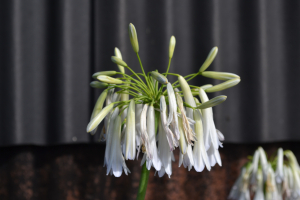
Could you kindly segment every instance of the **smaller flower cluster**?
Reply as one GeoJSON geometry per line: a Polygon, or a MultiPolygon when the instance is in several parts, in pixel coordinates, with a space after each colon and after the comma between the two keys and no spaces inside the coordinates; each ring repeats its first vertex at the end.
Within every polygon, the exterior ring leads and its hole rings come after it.
{"type": "Polygon", "coordinates": [[[285,151],[281,148],[278,149],[277,156],[268,160],[265,152],[261,146],[255,152],[253,156],[249,158],[252,159],[244,165],[238,178],[234,184],[230,192],[228,199],[237,200],[250,200],[252,196],[254,200],[300,200],[300,168],[296,158],[292,151],[288,150],[285,151]]]}

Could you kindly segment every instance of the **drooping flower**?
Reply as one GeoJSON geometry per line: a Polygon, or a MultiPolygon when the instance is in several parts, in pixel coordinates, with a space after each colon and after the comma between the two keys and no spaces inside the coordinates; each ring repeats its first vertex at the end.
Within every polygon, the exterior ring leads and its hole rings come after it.
{"type": "Polygon", "coordinates": [[[107,175],[110,174],[114,174],[114,176],[119,177],[123,174],[122,173],[123,169],[126,175],[131,172],[130,171],[127,167],[125,163],[125,160],[122,154],[121,147],[120,142],[121,144],[121,118],[118,114],[118,108],[116,108],[113,115],[112,114],[111,120],[114,124],[114,126],[111,126],[108,131],[108,139],[106,147],[105,156],[105,165],[107,165],[107,175]]]}
{"type": "Polygon", "coordinates": [[[165,129],[164,129],[162,124],[159,120],[158,129],[158,142],[159,140],[158,147],[159,157],[161,161],[162,164],[161,169],[158,173],[159,177],[162,177],[166,172],[170,178],[171,175],[172,173],[172,152],[168,147],[168,141],[166,135],[165,129]]]}
{"type": "Polygon", "coordinates": [[[152,152],[151,153],[152,157],[150,158],[146,156],[146,154],[145,153],[142,161],[142,165],[146,160],[146,165],[148,170],[150,170],[150,169],[153,164],[153,166],[158,172],[161,168],[161,162],[159,158],[156,144],[156,140],[155,123],[155,116],[154,109],[152,105],[150,105],[148,109],[147,116],[147,131],[149,138],[150,147],[152,152]]]}

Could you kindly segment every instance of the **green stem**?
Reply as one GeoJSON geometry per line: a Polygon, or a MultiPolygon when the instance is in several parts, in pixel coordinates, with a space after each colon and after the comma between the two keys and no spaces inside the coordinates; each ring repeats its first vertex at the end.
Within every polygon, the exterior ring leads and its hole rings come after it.
{"type": "Polygon", "coordinates": [[[144,200],[145,198],[147,187],[149,176],[150,169],[149,171],[146,167],[146,162],[145,162],[142,167],[141,176],[140,181],[139,188],[136,200],[144,200]]]}
{"type": "Polygon", "coordinates": [[[171,58],[169,58],[168,69],[167,67],[166,76],[167,77],[169,70],[171,62],[171,58]]]}

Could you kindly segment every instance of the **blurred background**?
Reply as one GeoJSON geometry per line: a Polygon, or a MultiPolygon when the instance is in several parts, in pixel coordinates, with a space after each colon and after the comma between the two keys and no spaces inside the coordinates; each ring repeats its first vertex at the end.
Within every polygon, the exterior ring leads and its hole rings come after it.
{"type": "MultiPolygon", "coordinates": [[[[241,167],[258,146],[262,146],[271,155],[279,146],[293,151],[300,160],[300,124],[299,89],[300,59],[300,1],[267,0],[245,1],[236,0],[188,1],[177,1],[99,0],[1,0],[0,6],[0,199],[66,199],[70,200],[89,199],[134,199],[138,188],[140,168],[140,161],[128,161],[127,165],[131,171],[131,175],[118,178],[104,175],[106,170],[103,166],[105,145],[97,142],[99,135],[91,136],[85,132],[95,102],[102,90],[90,89],[91,75],[95,72],[105,70],[119,70],[110,59],[116,46],[121,50],[124,61],[136,71],[140,71],[138,61],[132,49],[128,35],[128,26],[131,22],[136,26],[140,47],[140,55],[146,71],[158,70],[165,71],[168,63],[168,49],[170,36],[174,35],[177,41],[170,71],[184,75],[198,71],[212,47],[218,46],[220,52],[208,70],[231,72],[240,75],[242,81],[239,85],[223,92],[210,95],[212,97],[223,94],[228,96],[226,102],[214,109],[215,124],[225,137],[224,148],[220,150],[223,166],[212,168],[211,172],[205,171],[198,173],[193,169],[189,172],[184,167],[178,168],[178,151],[175,152],[176,161],[173,165],[173,174],[170,180],[167,176],[159,179],[151,170],[146,199],[226,199],[241,167]]],[[[219,82],[204,77],[200,77],[190,82],[194,85],[215,84],[219,82]]],[[[170,78],[171,82],[177,80],[170,78]]]]}

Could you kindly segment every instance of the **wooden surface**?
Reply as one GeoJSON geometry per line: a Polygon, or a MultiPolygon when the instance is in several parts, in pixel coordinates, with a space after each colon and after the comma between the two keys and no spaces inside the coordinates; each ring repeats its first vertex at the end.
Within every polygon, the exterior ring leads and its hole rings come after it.
{"type": "MultiPolygon", "coordinates": [[[[116,199],[120,200],[135,199],[139,181],[139,174],[141,170],[140,161],[126,161],[127,165],[132,173],[127,176],[124,173],[119,179],[111,176],[106,176],[106,168],[102,168],[103,164],[105,145],[93,144],[89,145],[85,144],[80,145],[67,145],[44,147],[31,146],[5,147],[0,148],[0,199],[3,200],[68,200],[94,200],[107,199],[112,200],[116,199]]],[[[178,150],[175,152],[176,162],[173,163],[173,174],[170,180],[167,176],[161,178],[154,176],[154,169],[151,170],[146,198],[147,200],[190,199],[215,200],[226,199],[231,187],[238,175],[240,168],[246,161],[247,155],[252,154],[259,145],[253,144],[249,145],[243,144],[225,144],[223,149],[220,150],[223,164],[223,167],[216,166],[212,168],[211,172],[206,171],[198,173],[193,169],[189,172],[184,167],[178,168],[178,150]]],[[[300,143],[275,143],[262,145],[265,150],[270,154],[275,152],[278,147],[293,150],[299,160],[300,158],[300,143]]]]}

